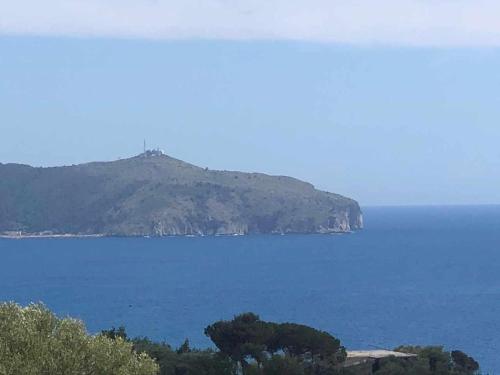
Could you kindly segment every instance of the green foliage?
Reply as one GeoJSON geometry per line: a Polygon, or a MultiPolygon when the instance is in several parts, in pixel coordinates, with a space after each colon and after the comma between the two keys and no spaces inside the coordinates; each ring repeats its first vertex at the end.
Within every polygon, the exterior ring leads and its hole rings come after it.
{"type": "Polygon", "coordinates": [[[479,371],[479,363],[471,357],[460,351],[456,350],[451,352],[452,361],[453,361],[455,369],[464,373],[473,373],[479,371]]]}
{"type": "Polygon", "coordinates": [[[189,341],[187,338],[182,345],[178,348],[176,352],[179,354],[181,354],[190,353],[191,351],[190,344],[189,346],[189,341]]]}
{"type": "Polygon", "coordinates": [[[239,364],[245,375],[276,375],[280,374],[315,375],[335,375],[344,374],[357,375],[371,373],[382,375],[472,375],[477,373],[479,366],[474,359],[459,351],[447,352],[441,347],[419,347],[405,346],[397,348],[396,351],[416,354],[416,358],[395,358],[391,357],[375,361],[372,369],[369,363],[347,367],[343,366],[347,353],[339,340],[327,333],[300,324],[286,323],[279,324],[260,320],[259,316],[252,313],[237,315],[233,320],[216,322],[205,329],[205,334],[210,337],[220,351],[239,364]]]}
{"type": "Polygon", "coordinates": [[[401,352],[417,354],[417,358],[413,360],[392,358],[388,358],[380,361],[378,369],[376,369],[375,374],[380,375],[396,375],[400,374],[417,375],[470,375],[477,374],[479,369],[478,363],[472,358],[460,351],[446,352],[443,347],[435,346],[428,346],[424,347],[416,346],[400,346],[394,350],[401,352]]]}
{"type": "Polygon", "coordinates": [[[379,375],[421,375],[430,374],[429,370],[428,365],[425,361],[412,359],[403,359],[391,357],[382,359],[374,366],[375,368],[373,373],[379,375]]]}
{"type": "Polygon", "coordinates": [[[346,360],[346,353],[345,348],[340,345],[340,341],[326,332],[316,330],[316,329],[303,325],[291,323],[275,324],[275,340],[273,343],[273,351],[282,351],[291,356],[303,359],[309,359],[313,362],[320,361],[328,361],[332,364],[337,364],[346,360]]]}
{"type": "Polygon", "coordinates": [[[121,338],[122,339],[126,341],[127,339],[127,335],[126,330],[124,326],[120,326],[117,330],[114,326],[113,328],[109,330],[105,330],[101,331],[101,335],[105,336],[111,339],[121,338]]]}
{"type": "Polygon", "coordinates": [[[274,326],[260,320],[258,316],[252,313],[246,313],[237,316],[231,321],[220,321],[208,326],[205,330],[205,334],[210,337],[219,350],[235,361],[241,363],[243,367],[247,365],[247,359],[251,358],[258,362],[262,362],[266,356],[269,345],[274,340],[274,326]]]}
{"type": "Polygon", "coordinates": [[[366,375],[370,371],[366,367],[344,368],[341,366],[327,362],[322,361],[314,363],[300,360],[296,357],[292,357],[285,355],[276,355],[276,354],[265,360],[260,366],[254,364],[246,371],[246,375],[329,375],[366,375]]]}
{"type": "Polygon", "coordinates": [[[121,338],[111,339],[103,335],[95,336],[88,335],[82,322],[72,319],[59,319],[44,306],[40,304],[33,304],[23,308],[15,303],[2,303],[0,307],[0,375],[38,375],[42,374],[53,375],[91,375],[95,374],[118,375],[153,375],[158,373],[158,367],[153,360],[144,354],[136,354],[132,349],[132,345],[121,338]]]}
{"type": "Polygon", "coordinates": [[[300,361],[295,358],[285,356],[277,355],[273,355],[270,359],[265,362],[263,366],[262,375],[279,375],[283,374],[296,375],[305,375],[305,371],[304,367],[300,361]]]}
{"type": "Polygon", "coordinates": [[[416,358],[397,358],[391,357],[379,360],[346,367],[346,352],[339,340],[329,334],[303,325],[288,323],[279,324],[260,320],[259,316],[252,313],[240,314],[230,321],[219,321],[207,327],[204,331],[214,342],[220,351],[191,349],[188,339],[178,348],[174,349],[168,344],[154,342],[147,338],[129,339],[124,327],[102,331],[100,335],[94,336],[88,335],[82,322],[72,319],[60,319],[41,304],[33,304],[23,308],[13,303],[0,304],[0,375],[210,375],[327,375],[363,375],[372,373],[378,375],[473,375],[478,373],[479,365],[474,359],[459,351],[448,352],[439,347],[401,346],[395,351],[416,354],[416,358]]]}
{"type": "Polygon", "coordinates": [[[153,342],[147,338],[137,338],[132,341],[134,348],[137,352],[145,353],[156,360],[160,367],[160,375],[236,375],[236,366],[228,357],[212,350],[206,350],[200,351],[189,348],[189,344],[186,342],[175,351],[167,343],[157,343],[153,342]]]}
{"type": "Polygon", "coordinates": [[[252,313],[247,313],[236,316],[232,321],[219,321],[205,328],[205,334],[210,337],[220,351],[241,365],[245,373],[250,374],[255,371],[249,364],[249,360],[256,361],[258,370],[262,367],[272,372],[278,366],[292,365],[290,361],[301,364],[297,370],[303,371],[307,368],[331,368],[344,361],[346,357],[345,349],[340,345],[340,341],[329,334],[303,325],[289,323],[279,324],[260,320],[259,316],[252,313]],[[274,354],[279,352],[284,354],[287,359],[282,362],[274,354]]]}

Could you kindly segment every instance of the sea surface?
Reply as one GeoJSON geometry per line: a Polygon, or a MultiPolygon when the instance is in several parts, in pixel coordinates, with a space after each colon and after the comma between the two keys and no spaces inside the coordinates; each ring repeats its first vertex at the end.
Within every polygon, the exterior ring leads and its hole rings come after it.
{"type": "Polygon", "coordinates": [[[32,301],[42,301],[61,316],[69,315],[83,319],[91,333],[123,324],[132,336],[146,336],[178,345],[186,338],[200,348],[211,344],[203,333],[205,326],[219,319],[228,319],[240,312],[253,311],[266,320],[298,322],[327,331],[340,338],[349,349],[393,348],[401,344],[442,344],[448,349],[461,349],[479,360],[485,372],[500,375],[500,206],[426,207],[364,208],[366,230],[346,235],[309,235],[214,237],[42,239],[0,240],[0,300],[26,304],[32,301]]]}

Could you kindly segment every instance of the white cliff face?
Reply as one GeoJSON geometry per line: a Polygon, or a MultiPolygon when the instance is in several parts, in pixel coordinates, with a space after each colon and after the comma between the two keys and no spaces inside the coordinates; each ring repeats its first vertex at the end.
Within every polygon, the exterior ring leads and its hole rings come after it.
{"type": "MultiPolygon", "coordinates": [[[[165,236],[188,235],[198,235],[202,236],[211,235],[240,235],[262,233],[280,234],[293,233],[346,233],[362,229],[363,225],[363,221],[361,211],[354,209],[346,209],[338,211],[319,224],[313,222],[295,221],[277,220],[275,225],[267,227],[266,230],[262,230],[262,225],[259,227],[259,218],[253,218],[254,222],[246,223],[241,220],[232,221],[226,220],[219,220],[211,216],[206,217],[205,219],[172,217],[165,215],[161,218],[156,218],[151,221],[151,228],[145,227],[141,230],[132,231],[137,235],[165,236]]],[[[115,234],[121,234],[118,230],[115,234]]]]}
{"type": "Polygon", "coordinates": [[[346,209],[329,218],[327,224],[328,225],[321,225],[318,232],[323,233],[334,233],[349,232],[359,230],[363,228],[362,218],[362,214],[360,210],[354,209],[346,209]]]}
{"type": "Polygon", "coordinates": [[[357,229],[357,230],[365,228],[364,227],[364,221],[363,216],[361,210],[357,215],[353,215],[354,217],[354,225],[350,225],[357,229]]]}
{"type": "Polygon", "coordinates": [[[188,235],[198,235],[202,236],[209,235],[235,235],[233,234],[241,235],[248,234],[248,225],[241,223],[227,223],[221,222],[215,225],[210,220],[198,222],[194,222],[186,220],[171,220],[170,218],[165,220],[158,220],[153,222],[151,231],[145,230],[141,235],[165,236],[188,235]]]}

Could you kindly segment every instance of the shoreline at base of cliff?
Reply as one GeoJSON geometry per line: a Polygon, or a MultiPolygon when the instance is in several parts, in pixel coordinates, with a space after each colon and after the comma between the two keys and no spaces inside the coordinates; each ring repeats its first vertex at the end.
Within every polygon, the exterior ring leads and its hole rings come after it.
{"type": "Polygon", "coordinates": [[[297,232],[283,233],[279,233],[243,234],[239,233],[229,234],[190,234],[168,235],[159,236],[143,235],[124,235],[102,234],[73,234],[69,233],[59,234],[40,234],[32,233],[15,235],[17,234],[0,234],[0,239],[55,239],[78,238],[161,238],[184,237],[234,237],[258,235],[283,236],[296,235],[346,235],[355,233],[358,231],[347,231],[343,232],[330,232],[326,233],[318,232],[309,232],[301,233],[297,232]]]}

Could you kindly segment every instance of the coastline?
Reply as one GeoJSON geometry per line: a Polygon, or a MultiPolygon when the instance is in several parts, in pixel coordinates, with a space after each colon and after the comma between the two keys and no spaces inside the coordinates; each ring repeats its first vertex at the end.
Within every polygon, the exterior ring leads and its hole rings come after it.
{"type": "Polygon", "coordinates": [[[22,239],[45,238],[93,238],[108,237],[103,234],[22,234],[18,235],[8,234],[0,234],[0,239],[22,239]]]}
{"type": "Polygon", "coordinates": [[[301,233],[297,232],[279,233],[256,233],[252,234],[246,233],[245,234],[239,233],[217,234],[189,234],[167,235],[160,236],[148,235],[124,235],[102,234],[73,234],[69,233],[59,234],[39,234],[35,233],[19,234],[0,234],[0,239],[14,239],[18,240],[27,239],[58,239],[81,238],[157,238],[180,237],[237,237],[253,235],[269,235],[276,236],[299,235],[346,235],[356,233],[356,231],[352,231],[324,232],[307,232],[301,233]]]}

